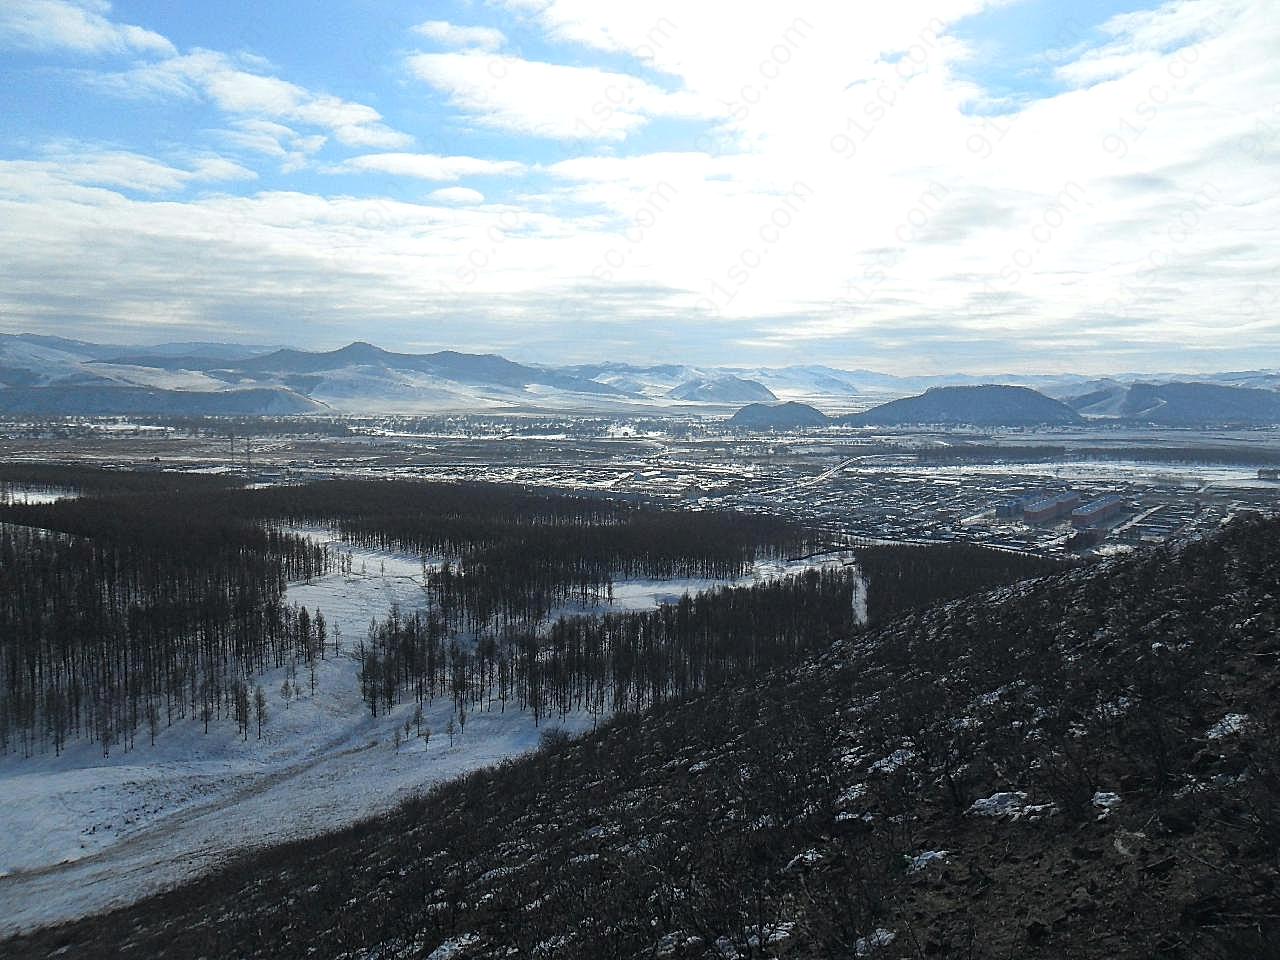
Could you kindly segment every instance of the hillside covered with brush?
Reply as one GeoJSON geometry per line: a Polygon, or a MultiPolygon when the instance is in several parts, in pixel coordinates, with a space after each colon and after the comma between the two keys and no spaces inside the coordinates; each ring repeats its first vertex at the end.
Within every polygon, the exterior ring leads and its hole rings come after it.
{"type": "Polygon", "coordinates": [[[1280,519],[1246,515],[1206,540],[1107,561],[911,613],[843,641],[803,664],[640,714],[622,715],[582,740],[549,742],[536,754],[443,786],[386,816],[327,837],[258,852],[207,879],[113,913],[0,944],[4,957],[130,957],[561,958],[1132,957],[1275,957],[1280,925],[1280,519]]]}

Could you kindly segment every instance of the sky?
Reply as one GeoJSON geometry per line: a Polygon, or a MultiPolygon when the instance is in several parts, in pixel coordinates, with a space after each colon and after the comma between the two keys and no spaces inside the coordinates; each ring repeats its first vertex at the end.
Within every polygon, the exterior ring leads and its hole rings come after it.
{"type": "Polygon", "coordinates": [[[823,364],[897,372],[1208,372],[1280,365],[1280,0],[960,0],[746,4],[724,0],[456,0],[452,2],[249,0],[5,0],[0,6],[0,329],[120,343],[210,340],[329,349],[358,338],[409,352],[454,348],[552,364],[606,360],[741,365],[823,364]]]}

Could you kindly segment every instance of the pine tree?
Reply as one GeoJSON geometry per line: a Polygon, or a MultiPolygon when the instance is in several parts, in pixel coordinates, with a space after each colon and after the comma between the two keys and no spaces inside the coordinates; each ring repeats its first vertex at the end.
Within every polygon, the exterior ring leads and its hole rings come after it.
{"type": "Polygon", "coordinates": [[[254,705],[257,724],[257,735],[260,740],[262,736],[262,728],[263,724],[267,719],[267,702],[265,694],[261,686],[255,686],[254,697],[254,705]]]}
{"type": "Polygon", "coordinates": [[[328,641],[328,633],[326,619],[321,611],[317,609],[314,619],[314,627],[316,643],[322,659],[326,658],[326,648],[328,641]]]}
{"type": "Polygon", "coordinates": [[[250,718],[249,698],[247,684],[243,681],[237,680],[233,688],[234,710],[235,718],[239,731],[242,732],[243,738],[247,742],[247,735],[250,718]]]}

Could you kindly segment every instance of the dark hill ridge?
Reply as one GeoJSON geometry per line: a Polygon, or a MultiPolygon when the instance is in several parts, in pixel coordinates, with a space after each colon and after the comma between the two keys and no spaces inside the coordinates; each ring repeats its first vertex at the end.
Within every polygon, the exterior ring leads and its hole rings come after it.
{"type": "Polygon", "coordinates": [[[1065,401],[1074,409],[1086,415],[1106,416],[1133,422],[1167,426],[1187,426],[1221,424],[1261,425],[1280,424],[1280,391],[1197,382],[1141,383],[1120,384],[1085,394],[1065,401]]]}
{"type": "Polygon", "coordinates": [[[1275,956],[1280,867],[1280,518],[1240,517],[1210,539],[1123,558],[935,607],[862,634],[800,667],[643,715],[621,717],[583,739],[447,784],[392,814],[324,838],[255,853],[219,875],[130,908],[0,945],[6,957],[555,957],[785,957],[1148,958],[1179,960],[1275,956]]]}
{"type": "Polygon", "coordinates": [[[1026,387],[1001,385],[935,387],[918,396],[891,401],[866,411],[841,418],[835,422],[853,426],[900,426],[937,424],[983,426],[1021,426],[1083,424],[1083,418],[1067,405],[1026,387]]]}
{"type": "Polygon", "coordinates": [[[734,414],[727,422],[729,426],[760,430],[783,430],[827,426],[830,420],[823,413],[810,405],[794,401],[776,404],[753,403],[743,407],[734,414]]]}

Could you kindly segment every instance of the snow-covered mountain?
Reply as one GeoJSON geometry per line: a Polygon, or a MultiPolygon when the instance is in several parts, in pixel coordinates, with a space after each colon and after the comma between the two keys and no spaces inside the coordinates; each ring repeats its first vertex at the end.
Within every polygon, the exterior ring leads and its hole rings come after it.
{"type": "Polygon", "coordinates": [[[668,394],[671,398],[683,401],[715,403],[737,403],[761,401],[768,402],[776,401],[777,397],[766,387],[757,381],[731,376],[696,377],[673,388],[668,394]]]}
{"type": "MultiPolygon", "coordinates": [[[[1102,380],[1081,375],[899,376],[864,369],[844,370],[822,365],[766,367],[718,367],[675,363],[643,365],[613,362],[561,366],[519,363],[497,355],[442,351],[426,354],[395,352],[359,340],[337,350],[317,352],[243,344],[193,342],[138,346],[98,344],[46,335],[0,335],[0,409],[11,414],[195,414],[370,413],[509,410],[618,413],[691,406],[713,415],[728,414],[746,402],[802,401],[835,415],[854,413],[934,388],[995,383],[1032,388],[1046,396],[1073,403],[1085,417],[1132,417],[1136,385],[1154,378],[1125,374],[1102,380]]],[[[1256,404],[1278,395],[1280,369],[1155,378],[1166,385],[1196,381],[1224,388],[1252,388],[1256,404]]],[[[1179,388],[1179,423],[1196,422],[1198,403],[1212,399],[1203,388],[1179,388]]],[[[1205,409],[1206,422],[1219,422],[1216,400],[1205,409]]]]}
{"type": "Polygon", "coordinates": [[[390,352],[362,341],[328,352],[259,349],[215,344],[171,344],[156,348],[119,347],[22,335],[0,337],[0,386],[0,408],[11,413],[51,414],[208,413],[270,414],[324,412],[350,413],[534,406],[553,408],[609,406],[610,400],[626,400],[631,394],[610,385],[561,371],[519,364],[494,355],[475,355],[447,351],[422,355],[390,352]]]}

